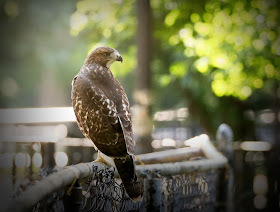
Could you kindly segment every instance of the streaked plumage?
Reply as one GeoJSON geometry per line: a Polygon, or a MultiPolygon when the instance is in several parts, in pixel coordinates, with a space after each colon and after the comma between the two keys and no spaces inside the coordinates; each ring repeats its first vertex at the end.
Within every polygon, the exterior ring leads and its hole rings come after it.
{"type": "Polygon", "coordinates": [[[134,155],[135,143],[133,139],[132,130],[130,108],[127,96],[123,88],[117,79],[115,79],[109,68],[114,61],[122,61],[122,58],[116,50],[108,47],[101,47],[94,50],[86,59],[79,73],[74,78],[72,84],[72,102],[79,127],[83,133],[88,139],[92,140],[96,148],[105,155],[112,158],[122,180],[126,190],[131,199],[138,200],[142,198],[142,187],[137,179],[134,166],[134,155]]]}

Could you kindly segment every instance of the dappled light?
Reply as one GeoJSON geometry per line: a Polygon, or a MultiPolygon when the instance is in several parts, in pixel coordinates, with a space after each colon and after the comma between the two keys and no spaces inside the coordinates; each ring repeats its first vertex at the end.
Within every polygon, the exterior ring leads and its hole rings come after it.
{"type": "MultiPolygon", "coordinates": [[[[184,206],[193,202],[198,207],[191,210],[203,210],[203,200],[211,201],[218,211],[241,211],[270,210],[276,203],[279,210],[279,173],[280,79],[280,37],[279,32],[280,0],[201,0],[193,1],[171,0],[162,1],[150,0],[108,0],[104,1],[86,0],[51,1],[35,0],[24,1],[8,0],[0,4],[1,46],[3,53],[0,58],[1,72],[0,87],[0,186],[8,186],[16,197],[31,184],[52,173],[69,166],[73,175],[73,165],[81,163],[81,167],[97,158],[98,154],[88,134],[81,132],[73,109],[71,88],[88,55],[97,47],[106,46],[116,49],[122,56],[109,68],[124,90],[116,89],[106,91],[102,97],[110,97],[102,105],[98,105],[94,95],[85,102],[79,99],[76,113],[80,113],[79,126],[96,136],[97,130],[93,126],[98,121],[92,109],[85,112],[85,105],[92,106],[97,105],[96,114],[102,113],[102,122],[98,126],[112,128],[115,133],[112,137],[127,142],[128,135],[136,148],[128,154],[135,153],[136,169],[143,170],[148,160],[143,153],[152,152],[150,156],[162,154],[162,161],[153,162],[150,167],[164,166],[163,172],[175,169],[187,171],[181,175],[162,175],[157,169],[155,173],[142,172],[148,186],[155,185],[162,189],[162,197],[167,198],[165,192],[169,191],[176,205],[178,192],[185,195],[184,206]],[[222,163],[227,166],[222,168],[223,176],[218,176],[222,186],[218,187],[209,181],[214,172],[208,168],[222,163]],[[217,159],[212,158],[211,147],[209,153],[201,140],[209,137],[213,145],[213,151],[219,150],[217,159]],[[219,132],[220,126],[228,126],[228,131],[219,132]],[[109,124],[113,113],[117,122],[109,124]],[[176,166],[187,161],[186,167],[176,166]],[[133,132],[124,133],[130,126],[133,132]],[[204,176],[195,176],[202,171],[204,176]],[[178,189],[172,190],[175,183],[178,189]],[[218,194],[214,199],[213,191],[218,194]]],[[[110,168],[98,173],[91,164],[85,169],[98,175],[105,174],[113,183],[121,181],[110,168]]],[[[102,91],[107,85],[104,79],[99,85],[94,77],[91,84],[102,91]]],[[[82,194],[86,201],[95,200],[90,193],[82,194]]],[[[86,95],[95,89],[88,87],[79,94],[86,95]]],[[[74,193],[81,178],[72,183],[74,193]]],[[[57,192],[50,195],[54,199],[63,197],[57,192]]],[[[165,207],[169,200],[163,199],[161,207],[165,207]]],[[[95,187],[86,191],[94,193],[95,187]]],[[[116,187],[125,191],[121,184],[116,187]]],[[[102,137],[110,136],[104,131],[102,137]]],[[[110,201],[117,197],[109,196],[110,201]]],[[[95,185],[93,180],[88,186],[95,185]]]]}
{"type": "Polygon", "coordinates": [[[68,161],[68,157],[66,153],[64,152],[56,152],[54,155],[56,164],[60,167],[63,167],[67,165],[68,161]]]}
{"type": "Polygon", "coordinates": [[[87,24],[88,20],[87,16],[81,13],[76,13],[74,14],[73,14],[70,21],[71,29],[71,34],[75,36],[76,35],[78,35],[78,32],[82,30],[85,26],[87,24]]]}
{"type": "Polygon", "coordinates": [[[35,152],[32,158],[32,164],[36,167],[38,168],[41,167],[42,163],[42,155],[40,153],[36,152],[36,154],[35,152]]]}
{"type": "Polygon", "coordinates": [[[162,121],[167,121],[178,120],[182,120],[186,119],[189,115],[188,109],[186,108],[179,108],[181,109],[173,110],[164,111],[156,112],[154,115],[154,120],[157,121],[161,122],[162,121]]]}
{"type": "Polygon", "coordinates": [[[172,26],[175,22],[180,13],[180,11],[178,10],[172,10],[165,18],[165,19],[164,23],[168,26],[170,26],[168,27],[172,26]]]}
{"type": "MultiPolygon", "coordinates": [[[[190,14],[190,19],[193,25],[188,24],[183,28],[179,29],[179,36],[181,40],[186,48],[185,55],[188,57],[196,57],[194,65],[197,70],[203,74],[212,71],[214,78],[212,84],[212,90],[218,97],[227,96],[234,96],[244,100],[251,96],[254,89],[259,89],[264,86],[263,77],[268,77],[280,80],[280,71],[274,72],[274,66],[269,60],[270,56],[276,55],[279,47],[275,48],[276,43],[279,43],[279,39],[271,29],[276,27],[277,15],[273,6],[267,3],[265,10],[258,5],[261,3],[252,3],[253,7],[250,9],[245,9],[248,7],[247,3],[242,1],[229,3],[223,8],[219,5],[217,1],[209,1],[205,7],[207,12],[202,15],[195,13],[190,14]],[[253,59],[254,55],[258,56],[259,52],[265,50],[257,61],[253,59]],[[216,75],[222,73],[224,77],[216,80],[216,75]],[[271,49],[264,49],[269,42],[271,45],[271,49]],[[246,59],[242,56],[250,51],[251,52],[246,59]],[[251,72],[252,69],[256,69],[260,71],[251,72]],[[246,73],[246,78],[240,77],[246,73]]],[[[177,10],[172,10],[166,17],[165,22],[168,26],[175,25],[175,19],[180,19],[180,15],[177,10]]],[[[187,72],[187,66],[179,75],[175,72],[171,72],[171,74],[182,78],[187,72]]],[[[177,45],[175,34],[170,36],[170,45],[177,45]]]]}
{"type": "Polygon", "coordinates": [[[253,189],[255,194],[266,194],[268,190],[268,181],[267,176],[266,176],[262,174],[259,174],[254,177],[253,185],[253,189]]]}
{"type": "Polygon", "coordinates": [[[26,154],[22,153],[17,153],[15,157],[15,163],[16,167],[20,168],[27,167],[30,165],[30,156],[29,158],[26,154]],[[29,160],[29,164],[28,162],[29,160]]]}
{"type": "Polygon", "coordinates": [[[256,195],[254,198],[254,204],[255,208],[260,210],[265,208],[265,207],[267,203],[267,198],[263,195],[256,195]]]}
{"type": "Polygon", "coordinates": [[[271,148],[271,144],[267,142],[261,141],[245,141],[243,142],[242,142],[240,147],[242,147],[240,148],[246,151],[269,151],[271,148]]]}
{"type": "Polygon", "coordinates": [[[34,123],[55,122],[65,122],[74,121],[76,120],[73,109],[70,107],[54,107],[50,108],[36,108],[14,109],[0,109],[0,113],[1,117],[0,119],[0,123],[10,123],[14,124],[27,123],[34,123]]]}
{"type": "Polygon", "coordinates": [[[257,209],[263,209],[266,207],[267,201],[267,197],[265,196],[268,191],[268,180],[266,175],[260,174],[256,174],[258,175],[255,175],[253,183],[253,188],[254,192],[256,195],[254,198],[254,204],[257,209]]]}

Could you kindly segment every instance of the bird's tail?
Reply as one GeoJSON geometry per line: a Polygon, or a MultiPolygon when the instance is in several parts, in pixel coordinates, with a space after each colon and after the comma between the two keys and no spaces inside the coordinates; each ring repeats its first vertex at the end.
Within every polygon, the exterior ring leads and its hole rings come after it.
{"type": "Polygon", "coordinates": [[[130,155],[126,155],[128,156],[124,159],[119,159],[115,158],[114,161],[119,174],[124,186],[126,191],[128,195],[134,202],[141,201],[143,197],[143,183],[139,181],[138,180],[136,174],[134,162],[133,157],[130,155]]]}

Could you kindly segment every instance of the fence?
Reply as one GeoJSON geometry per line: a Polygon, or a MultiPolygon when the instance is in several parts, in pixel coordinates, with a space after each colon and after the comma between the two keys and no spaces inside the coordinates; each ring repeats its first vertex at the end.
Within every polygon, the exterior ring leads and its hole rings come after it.
{"type": "Polygon", "coordinates": [[[227,163],[227,159],[214,148],[206,135],[202,135],[186,141],[185,143],[188,147],[160,152],[140,155],[137,158],[146,165],[137,165],[136,168],[138,175],[144,182],[144,198],[142,202],[134,203],[127,197],[117,173],[112,167],[106,167],[102,164],[91,162],[70,166],[49,175],[27,187],[27,189],[23,191],[12,201],[7,203],[4,208],[4,211],[187,211],[211,211],[224,210],[226,200],[225,193],[226,185],[225,176],[227,163]]]}

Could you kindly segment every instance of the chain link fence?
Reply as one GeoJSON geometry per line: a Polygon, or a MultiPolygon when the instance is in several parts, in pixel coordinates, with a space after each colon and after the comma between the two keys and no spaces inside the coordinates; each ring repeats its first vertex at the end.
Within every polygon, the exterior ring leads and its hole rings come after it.
{"type": "MultiPolygon", "coordinates": [[[[28,186],[23,191],[18,194],[12,202],[8,202],[3,211],[52,211],[56,212],[69,211],[80,211],[84,212],[91,211],[179,211],[216,211],[222,209],[221,205],[225,205],[225,198],[220,198],[227,192],[224,192],[226,179],[225,167],[227,166],[227,162],[226,158],[216,151],[205,134],[189,140],[186,144],[191,148],[195,147],[200,149],[200,156],[190,157],[186,155],[187,160],[184,161],[159,163],[154,164],[138,165],[136,168],[139,178],[143,180],[144,188],[144,194],[143,201],[134,202],[129,199],[115,169],[101,164],[92,162],[70,166],[51,174],[28,186]]],[[[176,150],[169,150],[168,154],[173,154],[176,158],[176,150]]],[[[141,158],[145,158],[143,154],[141,158]]]]}

